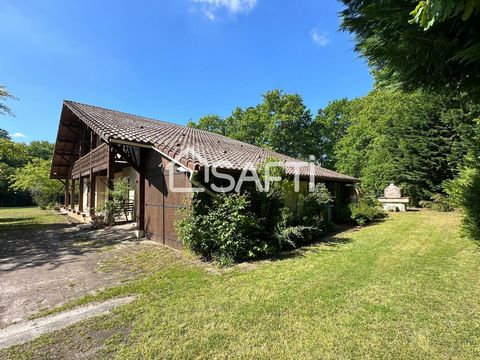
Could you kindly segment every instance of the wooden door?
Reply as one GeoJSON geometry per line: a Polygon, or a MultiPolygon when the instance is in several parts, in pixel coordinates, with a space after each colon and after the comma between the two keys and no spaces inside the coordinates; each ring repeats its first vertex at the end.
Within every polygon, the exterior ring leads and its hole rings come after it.
{"type": "Polygon", "coordinates": [[[145,183],[145,230],[147,239],[158,241],[163,243],[163,195],[164,183],[163,174],[159,174],[152,171],[146,172],[145,183]]]}
{"type": "Polygon", "coordinates": [[[190,195],[187,193],[178,193],[173,191],[169,191],[170,177],[173,176],[173,182],[176,187],[189,187],[189,180],[187,174],[179,172],[169,173],[164,171],[165,167],[170,163],[157,152],[151,150],[146,152],[145,167],[145,233],[147,238],[175,248],[182,248],[182,243],[179,241],[174,228],[174,223],[178,215],[177,211],[185,205],[184,199],[190,195]]]}

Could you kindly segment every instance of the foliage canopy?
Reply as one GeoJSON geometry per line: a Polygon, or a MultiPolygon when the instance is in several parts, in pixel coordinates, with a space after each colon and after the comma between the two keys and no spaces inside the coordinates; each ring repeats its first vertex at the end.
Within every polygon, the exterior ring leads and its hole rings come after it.
{"type": "Polygon", "coordinates": [[[30,192],[36,204],[43,208],[47,207],[57,201],[63,189],[63,184],[54,179],[50,179],[50,169],[51,161],[39,158],[34,158],[24,166],[20,168],[16,168],[14,172],[10,177],[11,183],[10,187],[14,190],[25,191],[30,192]]]}
{"type": "Polygon", "coordinates": [[[346,7],[341,13],[343,22],[341,28],[354,34],[356,51],[365,56],[373,70],[378,70],[382,77],[409,90],[421,88],[440,90],[447,88],[453,91],[466,91],[478,98],[480,94],[478,83],[480,79],[480,50],[479,3],[475,0],[460,1],[448,0],[433,0],[419,1],[417,8],[410,0],[342,0],[346,7]]]}

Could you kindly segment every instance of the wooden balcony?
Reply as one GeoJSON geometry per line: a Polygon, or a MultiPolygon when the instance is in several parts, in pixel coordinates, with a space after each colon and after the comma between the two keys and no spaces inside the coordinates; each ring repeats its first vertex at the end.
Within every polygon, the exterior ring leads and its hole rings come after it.
{"type": "Polygon", "coordinates": [[[109,144],[102,144],[87,154],[76,161],[73,166],[72,173],[72,178],[77,178],[81,176],[87,176],[91,173],[94,173],[108,168],[109,154],[109,144]]]}

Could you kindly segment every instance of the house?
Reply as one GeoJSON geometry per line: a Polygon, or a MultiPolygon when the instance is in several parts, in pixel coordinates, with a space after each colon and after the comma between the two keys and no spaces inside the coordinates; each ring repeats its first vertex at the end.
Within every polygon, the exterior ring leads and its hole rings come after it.
{"type": "Polygon", "coordinates": [[[349,186],[356,182],[354,178],[265,149],[205,131],[70,101],[64,101],[56,141],[51,170],[51,177],[65,182],[65,209],[91,216],[106,199],[115,179],[121,177],[128,178],[131,219],[136,221],[139,235],[179,249],[182,245],[175,234],[174,225],[177,211],[188,201],[192,188],[203,187],[195,179],[204,175],[213,167],[220,171],[237,177],[243,172],[250,171],[271,157],[284,162],[287,176],[297,176],[304,184],[313,178],[318,182],[326,183],[333,191],[340,186],[349,186]]]}

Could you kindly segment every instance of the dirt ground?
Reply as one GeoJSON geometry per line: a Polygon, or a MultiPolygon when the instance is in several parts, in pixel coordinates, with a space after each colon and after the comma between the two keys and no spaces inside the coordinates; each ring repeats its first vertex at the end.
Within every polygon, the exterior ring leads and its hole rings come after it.
{"type": "Polygon", "coordinates": [[[132,225],[122,225],[107,229],[88,231],[78,229],[75,223],[68,223],[46,225],[41,227],[27,227],[0,233],[0,329],[28,318],[39,311],[59,306],[69,301],[121,283],[135,275],[125,271],[102,271],[102,264],[110,259],[146,246],[157,246],[148,241],[139,241],[135,239],[132,225]]]}

